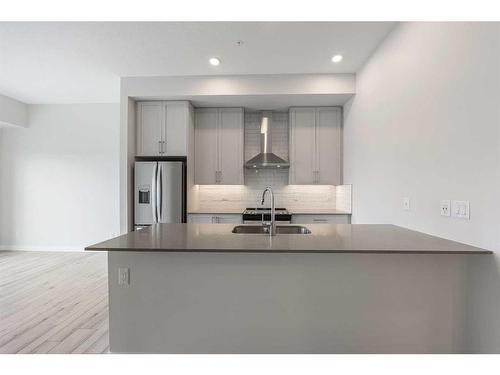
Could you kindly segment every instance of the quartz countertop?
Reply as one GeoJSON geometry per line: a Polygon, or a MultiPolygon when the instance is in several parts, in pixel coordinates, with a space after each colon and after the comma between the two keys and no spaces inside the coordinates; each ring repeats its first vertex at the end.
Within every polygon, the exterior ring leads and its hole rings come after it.
{"type": "Polygon", "coordinates": [[[295,215],[347,215],[351,215],[351,213],[349,212],[333,209],[315,209],[299,208],[297,209],[292,209],[288,210],[290,214],[295,215]]]}
{"type": "MultiPolygon", "coordinates": [[[[351,213],[344,211],[332,209],[316,209],[298,208],[294,209],[288,209],[288,212],[293,215],[303,214],[312,215],[351,215],[351,213]]],[[[190,210],[187,214],[242,214],[245,209],[202,209],[190,210]]]]}
{"type": "Polygon", "coordinates": [[[235,234],[231,232],[235,224],[159,224],[133,232],[90,246],[85,249],[91,251],[127,251],[150,252],[177,252],[190,253],[203,252],[226,253],[378,253],[429,254],[492,254],[490,251],[399,227],[394,225],[378,224],[308,224],[304,225],[312,232],[308,234],[279,234],[273,237],[263,234],[235,234]]]}
{"type": "Polygon", "coordinates": [[[238,208],[239,209],[223,208],[221,209],[202,209],[190,210],[189,209],[188,214],[237,214],[242,215],[244,209],[238,208]]]}

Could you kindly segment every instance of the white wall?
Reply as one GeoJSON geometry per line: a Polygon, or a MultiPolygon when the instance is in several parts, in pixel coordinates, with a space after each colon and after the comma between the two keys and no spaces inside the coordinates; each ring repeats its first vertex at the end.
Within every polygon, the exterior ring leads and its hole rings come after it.
{"type": "Polygon", "coordinates": [[[81,250],[83,247],[115,235],[119,232],[119,104],[78,104],[74,105],[39,105],[29,106],[30,123],[28,128],[0,128],[0,249],[51,250],[81,250]]]}
{"type": "Polygon", "coordinates": [[[499,250],[500,210],[500,79],[500,41],[498,24],[408,23],[396,27],[357,77],[357,94],[345,108],[344,140],[345,164],[345,183],[353,183],[353,220],[358,223],[389,222],[486,248],[499,250]],[[471,215],[470,221],[452,219],[440,216],[438,202],[442,199],[470,200],[471,215]],[[410,212],[402,209],[402,197],[410,197],[413,208],[410,212]]]}
{"type": "Polygon", "coordinates": [[[28,124],[28,105],[26,104],[6,96],[0,94],[0,127],[5,126],[19,126],[26,127],[28,124]]]}
{"type": "MultiPolygon", "coordinates": [[[[500,250],[500,29],[499,23],[406,23],[398,26],[377,50],[357,77],[356,96],[345,106],[344,141],[344,182],[353,185],[353,223],[373,223],[388,222],[496,251],[500,250]],[[443,199],[470,200],[470,220],[460,220],[439,216],[439,202],[443,199]],[[402,197],[411,197],[412,211],[403,211],[402,197]]],[[[489,351],[500,352],[500,280],[496,258],[492,257],[469,257],[468,270],[467,351],[489,351]]]]}

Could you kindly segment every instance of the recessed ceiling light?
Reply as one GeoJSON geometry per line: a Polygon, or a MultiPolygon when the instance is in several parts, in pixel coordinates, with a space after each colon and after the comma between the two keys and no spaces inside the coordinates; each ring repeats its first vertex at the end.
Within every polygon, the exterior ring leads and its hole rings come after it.
{"type": "Polygon", "coordinates": [[[214,66],[218,66],[220,63],[220,59],[216,57],[213,57],[209,59],[209,63],[214,66]]]}
{"type": "Polygon", "coordinates": [[[343,57],[342,55],[338,54],[339,55],[334,55],[332,58],[332,62],[337,63],[341,61],[342,61],[343,57]]]}

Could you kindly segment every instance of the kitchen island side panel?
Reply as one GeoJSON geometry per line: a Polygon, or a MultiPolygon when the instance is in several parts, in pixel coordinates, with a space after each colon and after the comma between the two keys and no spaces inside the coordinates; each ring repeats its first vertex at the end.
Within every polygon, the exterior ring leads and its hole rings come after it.
{"type": "Polygon", "coordinates": [[[464,266],[467,256],[460,255],[344,254],[254,254],[109,252],[110,326],[110,351],[117,353],[410,353],[457,353],[463,351],[464,266]],[[118,285],[118,267],[130,267],[130,285],[118,285]]]}

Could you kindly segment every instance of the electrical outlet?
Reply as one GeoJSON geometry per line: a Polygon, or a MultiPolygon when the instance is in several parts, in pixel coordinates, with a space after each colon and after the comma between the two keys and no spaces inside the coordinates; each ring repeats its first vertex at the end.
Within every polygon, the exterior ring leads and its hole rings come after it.
{"type": "Polygon", "coordinates": [[[409,211],[411,207],[410,204],[410,198],[405,197],[404,199],[403,197],[403,210],[405,210],[409,211]]]}
{"type": "Polygon", "coordinates": [[[451,209],[452,217],[456,218],[465,219],[470,219],[470,208],[469,201],[454,201],[456,200],[452,201],[451,209]]]}
{"type": "Polygon", "coordinates": [[[118,284],[121,285],[129,285],[130,281],[130,277],[129,268],[119,268],[118,271],[118,284]]]}
{"type": "Polygon", "coordinates": [[[445,216],[450,217],[451,213],[450,204],[451,206],[450,200],[441,200],[440,203],[440,212],[441,216],[445,216]]]}

